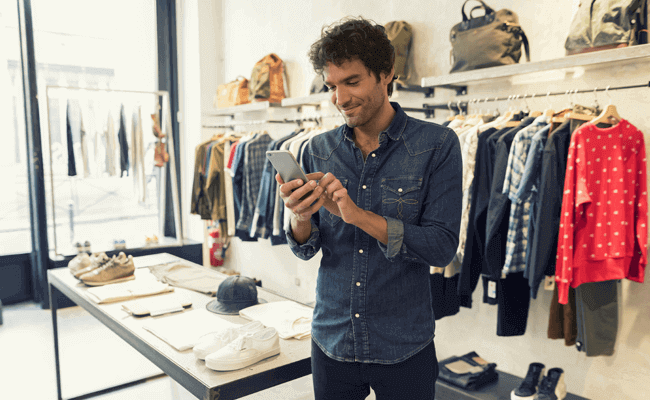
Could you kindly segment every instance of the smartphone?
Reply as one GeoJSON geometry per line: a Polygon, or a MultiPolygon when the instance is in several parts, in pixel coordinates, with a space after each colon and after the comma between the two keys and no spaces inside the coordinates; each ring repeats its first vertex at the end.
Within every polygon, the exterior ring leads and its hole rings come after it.
{"type": "MultiPolygon", "coordinates": [[[[296,179],[301,179],[306,184],[309,180],[293,155],[290,151],[284,150],[266,151],[267,157],[281,177],[284,182],[289,182],[296,179]]],[[[300,199],[302,200],[309,196],[312,192],[311,191],[300,199]]]]}

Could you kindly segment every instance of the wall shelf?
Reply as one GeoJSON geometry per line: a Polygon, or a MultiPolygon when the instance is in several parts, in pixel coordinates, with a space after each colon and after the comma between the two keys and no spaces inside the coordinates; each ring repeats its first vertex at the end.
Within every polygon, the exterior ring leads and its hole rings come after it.
{"type": "Polygon", "coordinates": [[[304,106],[320,106],[322,102],[331,100],[331,96],[332,94],[328,92],[312,94],[308,96],[288,98],[282,99],[281,107],[293,107],[298,108],[304,106]]]}
{"type": "Polygon", "coordinates": [[[488,68],[457,73],[441,76],[421,78],[421,87],[460,86],[492,80],[505,79],[515,76],[555,70],[577,71],[579,69],[597,68],[605,64],[613,63],[624,64],[628,62],[633,63],[645,59],[650,60],[650,44],[646,44],[617,49],[599,51],[563,57],[556,59],[488,68]]]}
{"type": "Polygon", "coordinates": [[[260,102],[257,102],[234,106],[232,107],[217,109],[219,108],[214,108],[209,112],[203,115],[208,116],[232,116],[238,113],[241,113],[257,111],[262,111],[266,110],[271,107],[280,107],[280,104],[276,103],[271,103],[268,101],[264,101],[260,102]]]}

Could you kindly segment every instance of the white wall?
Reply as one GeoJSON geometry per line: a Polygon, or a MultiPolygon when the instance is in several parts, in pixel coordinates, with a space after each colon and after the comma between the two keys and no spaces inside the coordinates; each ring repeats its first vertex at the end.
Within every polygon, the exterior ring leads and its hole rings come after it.
{"type": "MultiPolygon", "coordinates": [[[[202,14],[199,34],[201,66],[201,106],[207,111],[217,84],[235,79],[237,75],[249,76],[254,63],[268,53],[275,52],[285,61],[289,73],[290,95],[294,97],[306,95],[313,76],[307,57],[308,48],[319,36],[321,27],[348,15],[362,15],[383,24],[392,20],[407,20],[414,28],[412,82],[418,85],[421,77],[447,74],[449,69],[449,29],[460,20],[460,1],[451,2],[416,0],[317,1],[313,0],[253,0],[244,2],[236,0],[199,0],[199,9],[219,10],[221,17],[208,22],[202,14]],[[204,44],[216,31],[221,33],[223,41],[213,47],[204,44]]],[[[546,339],[551,295],[545,291],[532,302],[526,335],[520,337],[504,338],[496,336],[496,308],[481,303],[481,288],[474,293],[474,309],[464,309],[456,316],[438,320],[436,342],[440,359],[474,350],[485,359],[496,362],[501,370],[523,376],[530,362],[539,361],[550,367],[561,367],[567,371],[567,384],[570,392],[594,399],[647,399],[647,378],[650,374],[650,317],[646,305],[650,300],[650,286],[624,281],[621,286],[619,335],[614,356],[590,358],[559,341],[546,339]]],[[[234,238],[226,263],[246,275],[262,279],[265,286],[300,301],[313,301],[319,256],[307,263],[297,259],[286,246],[272,246],[265,240],[246,244],[234,238]]],[[[599,87],[646,83],[649,76],[636,65],[623,68],[607,68],[575,74],[551,73],[516,78],[496,84],[472,86],[466,99],[599,87]]],[[[530,40],[533,61],[564,57],[564,43],[575,5],[572,0],[536,2],[492,0],[488,3],[495,9],[508,8],[518,13],[522,25],[530,40]]],[[[611,97],[621,114],[645,132],[650,134],[650,117],[647,112],[650,101],[650,90],[611,91],[611,97]]],[[[435,99],[425,99],[420,95],[400,92],[393,98],[404,106],[421,107],[423,103],[440,103],[452,98],[452,92],[439,90],[435,99]]],[[[268,126],[271,135],[278,138],[292,127],[268,126]]],[[[591,105],[594,99],[592,94],[576,95],[575,102],[591,105]]],[[[564,108],[569,99],[554,97],[549,100],[556,109],[564,108]]],[[[547,107],[546,99],[528,101],[531,108],[543,109],[547,107]]],[[[608,103],[606,95],[598,94],[600,105],[608,103]]],[[[201,136],[208,137],[212,132],[204,131],[201,136]]],[[[497,106],[503,111],[506,105],[502,103],[497,106]]],[[[442,111],[437,120],[445,120],[442,111]]],[[[187,95],[199,97],[199,92],[187,95]]],[[[491,110],[498,105],[490,103],[491,110]]]]}

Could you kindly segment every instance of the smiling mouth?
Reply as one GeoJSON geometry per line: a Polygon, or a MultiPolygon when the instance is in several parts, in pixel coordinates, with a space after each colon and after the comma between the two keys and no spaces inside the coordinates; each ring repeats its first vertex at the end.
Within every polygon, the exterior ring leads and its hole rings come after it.
{"type": "Polygon", "coordinates": [[[345,114],[347,115],[348,114],[352,111],[358,107],[359,106],[355,106],[350,108],[340,110],[345,114]]]}

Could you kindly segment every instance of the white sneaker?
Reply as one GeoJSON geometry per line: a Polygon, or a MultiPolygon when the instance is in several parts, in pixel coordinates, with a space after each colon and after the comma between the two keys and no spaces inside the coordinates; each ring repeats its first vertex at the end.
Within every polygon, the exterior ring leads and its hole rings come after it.
{"type": "Polygon", "coordinates": [[[208,355],[221,349],[233,341],[239,336],[249,336],[265,328],[265,326],[259,321],[254,321],[247,324],[233,328],[229,328],[223,331],[208,334],[201,337],[193,348],[193,352],[196,358],[203,361],[208,355]]]}
{"type": "Polygon", "coordinates": [[[226,346],[214,353],[208,355],[205,360],[207,367],[213,370],[220,371],[231,371],[241,369],[256,363],[262,360],[280,354],[279,336],[275,328],[269,327],[248,336],[240,336],[226,346]]]}

